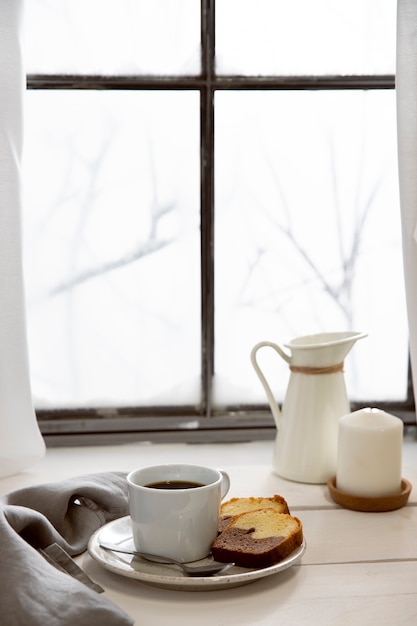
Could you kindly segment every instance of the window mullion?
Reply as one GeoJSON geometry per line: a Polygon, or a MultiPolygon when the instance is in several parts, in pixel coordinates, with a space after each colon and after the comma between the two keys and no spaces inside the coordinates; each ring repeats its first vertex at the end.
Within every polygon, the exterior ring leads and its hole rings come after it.
{"type": "Polygon", "coordinates": [[[201,31],[202,73],[203,84],[200,90],[201,105],[200,110],[200,133],[201,141],[200,145],[201,197],[201,266],[202,348],[201,353],[202,375],[202,412],[209,418],[212,412],[211,399],[212,378],[214,371],[214,102],[212,86],[214,71],[214,4],[209,0],[201,0],[201,31]]]}

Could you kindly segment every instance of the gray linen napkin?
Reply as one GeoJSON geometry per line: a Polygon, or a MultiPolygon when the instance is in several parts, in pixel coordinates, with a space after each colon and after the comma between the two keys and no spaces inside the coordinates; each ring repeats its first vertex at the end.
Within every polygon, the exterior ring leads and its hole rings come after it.
{"type": "Polygon", "coordinates": [[[0,589],[1,625],[10,626],[128,626],[133,624],[133,620],[117,606],[80,581],[82,577],[71,576],[58,564],[53,564],[54,554],[65,552],[72,557],[85,551],[90,537],[100,526],[114,519],[128,514],[127,495],[125,473],[109,472],[82,476],[55,483],[49,483],[17,490],[0,498],[0,589]],[[49,558],[44,558],[43,553],[49,554],[49,558]]]}

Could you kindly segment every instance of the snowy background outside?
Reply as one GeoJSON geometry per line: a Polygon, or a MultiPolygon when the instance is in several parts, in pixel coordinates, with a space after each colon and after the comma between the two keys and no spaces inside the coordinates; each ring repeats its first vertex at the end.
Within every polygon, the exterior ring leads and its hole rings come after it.
{"type": "MultiPolygon", "coordinates": [[[[200,395],[200,290],[199,97],[198,91],[30,91],[26,93],[25,148],[24,247],[32,387],[37,407],[198,403],[200,395]]],[[[215,399],[217,403],[265,402],[264,393],[249,361],[250,350],[257,341],[270,340],[282,344],[297,336],[317,332],[353,329],[370,335],[355,346],[346,363],[347,390],[352,399],[401,400],[406,394],[408,343],[403,282],[396,149],[395,91],[220,91],[215,95],[215,399]]],[[[360,0],[341,2],[318,0],[218,0],[216,4],[216,57],[218,74],[394,74],[395,68],[396,0],[360,0]]],[[[27,73],[142,74],[199,74],[200,2],[193,0],[26,0],[25,41],[27,73]]],[[[265,363],[281,397],[287,383],[287,366],[273,354],[265,363]]]]}

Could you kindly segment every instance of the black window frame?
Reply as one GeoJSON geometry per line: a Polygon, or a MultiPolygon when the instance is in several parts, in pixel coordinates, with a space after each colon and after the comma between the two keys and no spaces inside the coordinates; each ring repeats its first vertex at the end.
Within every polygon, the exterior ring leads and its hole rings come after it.
{"type": "MultiPolygon", "coordinates": [[[[97,443],[119,443],[127,441],[183,441],[187,442],[214,441],[240,441],[256,439],[272,439],[276,432],[269,406],[237,405],[214,407],[211,400],[211,388],[214,371],[214,244],[214,95],[219,90],[299,90],[368,90],[395,89],[395,75],[258,76],[217,75],[215,71],[215,0],[201,0],[201,73],[197,75],[175,76],[138,75],[131,76],[27,74],[27,90],[196,90],[200,92],[200,178],[201,222],[201,400],[200,406],[99,407],[92,409],[36,409],[39,425],[48,445],[73,445],[97,443]]],[[[407,397],[404,402],[373,402],[370,398],[363,402],[352,402],[352,410],[367,406],[376,406],[401,417],[406,425],[415,425],[415,405],[409,364],[407,397]]]]}

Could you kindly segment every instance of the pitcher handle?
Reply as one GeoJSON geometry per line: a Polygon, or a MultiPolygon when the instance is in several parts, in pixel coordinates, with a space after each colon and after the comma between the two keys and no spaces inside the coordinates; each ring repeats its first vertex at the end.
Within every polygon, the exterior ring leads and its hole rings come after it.
{"type": "Polygon", "coordinates": [[[278,345],[272,342],[263,341],[258,343],[252,348],[251,355],[251,362],[265,390],[270,407],[278,428],[281,417],[281,413],[278,404],[266,379],[257,361],[257,353],[260,348],[265,347],[272,347],[286,362],[290,363],[291,357],[283,351],[283,349],[278,345]]]}

